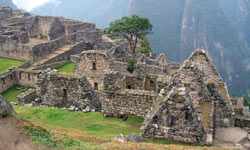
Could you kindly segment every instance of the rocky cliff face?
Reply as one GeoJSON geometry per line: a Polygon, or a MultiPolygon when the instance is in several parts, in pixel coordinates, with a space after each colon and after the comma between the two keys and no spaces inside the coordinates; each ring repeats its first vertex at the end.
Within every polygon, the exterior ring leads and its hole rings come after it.
{"type": "Polygon", "coordinates": [[[160,0],[156,2],[153,0],[134,0],[131,5],[129,12],[129,15],[136,14],[150,18],[150,20],[154,26],[154,34],[150,36],[150,42],[157,53],[164,52],[170,60],[174,61],[183,62],[194,49],[205,49],[219,70],[229,87],[231,92],[242,93],[248,88],[250,84],[246,83],[250,75],[247,70],[250,69],[249,61],[249,52],[243,44],[241,36],[246,37],[248,33],[250,34],[249,28],[240,27],[239,29],[238,24],[233,21],[237,16],[241,16],[237,22],[246,22],[250,21],[247,17],[248,13],[244,13],[250,9],[246,8],[250,2],[247,0],[240,0],[232,2],[232,3],[225,0],[218,1],[216,0],[160,0]],[[235,12],[229,12],[232,7],[235,12]],[[240,29],[240,33],[235,31],[240,29]]]}

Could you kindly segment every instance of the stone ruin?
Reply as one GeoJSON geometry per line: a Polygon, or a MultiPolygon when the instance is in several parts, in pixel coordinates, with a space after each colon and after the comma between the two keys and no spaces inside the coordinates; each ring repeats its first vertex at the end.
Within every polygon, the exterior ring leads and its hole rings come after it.
{"type": "Polygon", "coordinates": [[[40,99],[36,100],[39,101],[39,105],[43,105],[51,107],[64,108],[65,108],[77,111],[78,110],[86,112],[93,112],[100,111],[101,105],[96,93],[85,76],[78,76],[73,74],[67,73],[49,72],[44,75],[42,75],[37,83],[37,94],[40,99]]]}
{"type": "Polygon", "coordinates": [[[155,102],[151,110],[148,114],[141,128],[141,132],[144,137],[163,139],[176,141],[193,144],[206,144],[211,145],[213,141],[213,136],[216,128],[223,127],[232,127],[234,122],[233,117],[233,112],[230,101],[229,103],[221,92],[219,85],[222,80],[218,73],[206,54],[204,50],[196,50],[188,60],[184,63],[176,74],[174,74],[169,84],[163,89],[162,89],[155,102]]]}
{"type": "Polygon", "coordinates": [[[111,41],[101,30],[96,28],[95,24],[82,22],[61,17],[39,16],[34,17],[18,12],[14,12],[9,8],[0,8],[0,15],[3,19],[0,20],[0,56],[10,58],[20,59],[28,62],[17,68],[12,68],[0,74],[0,93],[17,84],[27,87],[32,87],[17,97],[21,105],[31,104],[31,105],[63,108],[75,111],[91,112],[100,111],[106,116],[121,117],[135,115],[146,119],[141,128],[141,134],[145,137],[170,140],[193,144],[206,145],[211,145],[213,141],[215,130],[221,127],[231,127],[235,126],[243,128],[250,128],[250,122],[248,108],[244,107],[242,99],[230,98],[226,85],[206,53],[202,50],[196,50],[181,67],[176,63],[169,62],[163,53],[155,60],[151,54],[145,55],[138,52],[136,54],[137,63],[133,73],[127,72],[127,62],[132,56],[127,43],[122,40],[111,41]],[[69,62],[70,61],[75,62],[76,66],[73,73],[60,73],[47,68],[54,69],[69,62]],[[16,18],[12,15],[20,15],[21,17],[16,18]]]}

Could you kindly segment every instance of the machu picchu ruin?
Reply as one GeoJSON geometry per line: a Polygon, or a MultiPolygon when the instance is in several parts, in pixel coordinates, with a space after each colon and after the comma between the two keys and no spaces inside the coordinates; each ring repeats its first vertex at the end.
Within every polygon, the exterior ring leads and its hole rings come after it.
{"type": "MultiPolygon", "coordinates": [[[[19,116],[20,107],[25,107],[36,110],[31,112],[35,114],[45,109],[68,111],[76,113],[75,117],[85,114],[92,115],[97,113],[104,117],[102,121],[122,118],[124,122],[131,117],[136,117],[142,120],[139,124],[127,123],[123,126],[136,126],[140,135],[132,133],[129,137],[124,131],[116,131],[125,134],[117,136],[114,141],[131,142],[138,141],[145,142],[150,139],[177,142],[188,145],[207,146],[217,146],[225,141],[220,141],[218,133],[223,130],[238,129],[247,135],[240,141],[233,144],[246,149],[250,148],[250,139],[246,139],[250,137],[250,118],[249,107],[244,105],[244,99],[240,97],[235,97],[230,94],[226,83],[223,79],[206,50],[196,48],[182,64],[168,60],[168,55],[161,53],[157,58],[153,51],[146,53],[140,52],[138,48],[143,48],[146,38],[137,40],[135,46],[136,52],[131,51],[131,43],[121,38],[112,38],[107,35],[105,30],[97,28],[95,24],[84,22],[63,17],[35,15],[7,7],[0,7],[0,58],[22,61],[22,65],[11,67],[0,73],[0,129],[1,127],[1,119],[11,114],[15,116],[19,116]],[[15,96],[16,101],[9,102],[1,96],[11,88],[18,89],[22,93],[15,96]],[[71,72],[61,72],[57,69],[70,63],[74,64],[71,72]],[[132,59],[136,61],[132,73],[128,68],[132,59]]],[[[81,137],[75,132],[76,126],[69,130],[58,127],[65,135],[73,129],[72,138],[81,137]]],[[[49,136],[60,135],[60,133],[52,131],[51,127],[46,126],[44,132],[49,129],[49,136]]],[[[92,138],[102,143],[109,143],[110,139],[104,139],[92,138]]],[[[64,115],[55,113],[47,118],[59,118],[64,115]]],[[[35,127],[42,126],[41,121],[35,127]]],[[[87,127],[102,130],[94,126],[87,127]]],[[[96,125],[99,122],[94,117],[96,125]]],[[[58,124],[64,124],[58,120],[58,124]]],[[[26,118],[26,122],[31,122],[26,118]]],[[[106,126],[116,126],[112,124],[106,126]]],[[[87,134],[83,132],[79,134],[87,134]]]]}

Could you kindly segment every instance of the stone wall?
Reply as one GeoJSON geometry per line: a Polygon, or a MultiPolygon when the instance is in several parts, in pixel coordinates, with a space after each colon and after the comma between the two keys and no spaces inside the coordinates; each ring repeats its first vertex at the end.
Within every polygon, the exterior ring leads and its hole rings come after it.
{"type": "Polygon", "coordinates": [[[104,81],[102,107],[102,111],[103,113],[112,115],[113,114],[118,114],[125,115],[123,114],[134,115],[144,118],[149,111],[153,104],[158,94],[158,93],[155,92],[156,83],[155,82],[158,78],[147,75],[143,76],[138,76],[131,74],[127,74],[115,72],[109,74],[105,74],[104,81]],[[153,82],[154,80],[154,85],[150,85],[152,80],[153,82]]]}
{"type": "Polygon", "coordinates": [[[17,68],[15,70],[15,75],[16,83],[23,86],[27,87],[31,87],[36,88],[36,84],[38,80],[40,77],[40,75],[44,72],[32,70],[29,70],[17,68]]]}
{"type": "Polygon", "coordinates": [[[13,70],[12,68],[0,74],[0,93],[4,93],[3,92],[11,87],[16,84],[15,76],[14,72],[14,68],[13,70]]]}
{"type": "Polygon", "coordinates": [[[30,59],[30,55],[29,52],[30,52],[32,48],[29,46],[24,45],[22,44],[18,44],[17,38],[14,38],[17,36],[8,36],[0,35],[0,55],[3,57],[15,58],[24,60],[28,60],[30,59]]]}
{"type": "Polygon", "coordinates": [[[104,96],[103,94],[104,99],[102,101],[102,112],[111,116],[128,115],[134,115],[139,117],[146,118],[145,117],[151,108],[157,95],[153,92],[146,91],[128,90],[123,90],[119,91],[104,91],[104,96]]]}
{"type": "Polygon", "coordinates": [[[234,122],[233,117],[233,112],[230,108],[230,106],[220,89],[220,84],[222,80],[217,72],[204,52],[199,50],[194,52],[192,56],[202,57],[202,59],[193,60],[191,59],[187,60],[181,67],[172,77],[169,83],[161,91],[156,100],[151,110],[148,114],[141,128],[141,132],[144,137],[147,137],[171,140],[187,143],[205,144],[212,145],[215,128],[226,127],[232,127],[234,122]],[[213,75],[215,75],[213,80],[213,75]]]}
{"type": "Polygon", "coordinates": [[[66,51],[57,56],[52,59],[47,60],[49,61],[44,62],[43,66],[44,65],[45,65],[58,62],[63,61],[69,61],[71,56],[72,55],[79,54],[84,51],[92,48],[93,46],[93,45],[88,43],[82,42],[75,44],[70,47],[69,50],[66,51]]]}
{"type": "Polygon", "coordinates": [[[103,86],[103,83],[104,75],[106,72],[110,72],[113,70],[110,64],[109,60],[106,55],[104,51],[103,51],[87,50],[89,51],[85,51],[82,53],[81,54],[79,59],[80,59],[79,63],[77,63],[75,69],[74,68],[74,73],[80,75],[85,75],[88,79],[92,86],[97,90],[101,90],[103,86]]]}
{"type": "Polygon", "coordinates": [[[42,65],[34,68],[33,70],[45,70],[49,68],[51,69],[55,69],[60,67],[70,62],[67,60],[65,61],[61,61],[53,63],[42,65]]]}
{"type": "Polygon", "coordinates": [[[82,32],[77,32],[76,35],[76,41],[84,41],[88,43],[101,43],[102,41],[102,37],[103,33],[98,31],[87,31],[89,32],[84,31],[82,32]]]}
{"type": "Polygon", "coordinates": [[[3,19],[11,17],[13,15],[12,8],[10,7],[0,7],[0,19],[3,19]]]}
{"type": "Polygon", "coordinates": [[[81,22],[73,24],[68,23],[64,22],[63,22],[66,28],[67,33],[70,34],[68,33],[73,33],[79,31],[91,30],[95,29],[95,24],[87,23],[83,23],[81,22]]]}
{"type": "Polygon", "coordinates": [[[19,104],[22,105],[28,104],[35,100],[37,98],[37,94],[35,89],[29,89],[29,90],[25,92],[20,95],[18,95],[17,99],[18,97],[18,100],[19,104]]]}
{"type": "Polygon", "coordinates": [[[72,74],[68,73],[48,72],[48,73],[42,76],[41,77],[37,84],[37,93],[40,98],[41,98],[41,103],[39,104],[51,107],[66,108],[74,108],[74,110],[84,110],[88,109],[90,111],[100,111],[101,107],[101,105],[96,93],[90,84],[85,76],[79,76],[72,74]]]}
{"type": "Polygon", "coordinates": [[[61,47],[65,45],[66,43],[66,37],[64,37],[54,40],[44,43],[41,43],[34,46],[30,52],[31,61],[34,61],[47,55],[51,53],[61,47]]]}
{"type": "Polygon", "coordinates": [[[49,40],[53,40],[63,36],[64,34],[65,36],[65,29],[64,27],[59,20],[59,18],[58,17],[44,16],[37,16],[32,19],[30,29],[30,36],[32,37],[36,37],[41,38],[45,37],[49,40]]]}
{"type": "Polygon", "coordinates": [[[237,117],[235,120],[235,127],[246,128],[250,129],[250,118],[244,117],[237,117]]]}

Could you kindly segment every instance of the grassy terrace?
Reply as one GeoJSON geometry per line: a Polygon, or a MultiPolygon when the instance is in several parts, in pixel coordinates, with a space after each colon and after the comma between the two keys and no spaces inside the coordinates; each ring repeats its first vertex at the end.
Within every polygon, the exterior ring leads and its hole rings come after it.
{"type": "Polygon", "coordinates": [[[0,58],[0,65],[1,63],[0,68],[0,73],[4,71],[13,66],[19,66],[25,63],[26,62],[14,60],[10,59],[0,58]]]}
{"type": "Polygon", "coordinates": [[[56,69],[60,72],[65,72],[72,73],[74,69],[76,64],[72,62],[69,63],[64,65],[56,69]]]}
{"type": "Polygon", "coordinates": [[[7,90],[1,94],[4,98],[11,102],[13,102],[17,103],[18,101],[17,96],[21,94],[22,92],[22,91],[17,89],[17,88],[21,88],[23,86],[16,85],[12,87],[7,90]]]}

